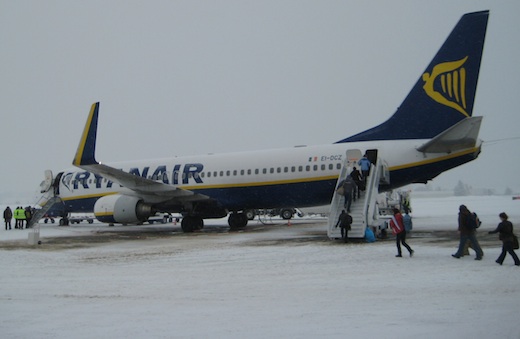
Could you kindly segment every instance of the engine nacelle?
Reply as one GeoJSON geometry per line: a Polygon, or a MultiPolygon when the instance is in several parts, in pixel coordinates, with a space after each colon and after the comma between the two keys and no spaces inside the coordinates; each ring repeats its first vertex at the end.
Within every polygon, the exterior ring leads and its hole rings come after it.
{"type": "Polygon", "coordinates": [[[99,221],[107,223],[117,223],[128,224],[144,222],[152,215],[152,209],[150,205],[146,204],[138,197],[116,194],[118,195],[111,195],[105,196],[97,200],[94,206],[94,212],[95,216],[99,221]]]}

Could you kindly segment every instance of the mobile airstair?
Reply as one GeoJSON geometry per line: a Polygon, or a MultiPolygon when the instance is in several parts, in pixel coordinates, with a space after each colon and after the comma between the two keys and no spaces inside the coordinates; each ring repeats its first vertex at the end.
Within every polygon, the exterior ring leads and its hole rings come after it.
{"type": "Polygon", "coordinates": [[[35,211],[27,226],[29,228],[37,224],[40,219],[42,219],[52,206],[56,203],[62,202],[61,198],[60,198],[58,193],[55,188],[59,181],[59,176],[58,178],[54,178],[51,171],[47,170],[45,173],[45,179],[40,185],[42,195],[33,205],[35,211]]]}
{"type": "MultiPolygon", "coordinates": [[[[372,164],[370,174],[366,179],[366,186],[365,191],[361,191],[361,196],[351,203],[351,214],[353,221],[350,231],[348,233],[348,238],[364,238],[366,228],[370,226],[378,226],[379,213],[377,207],[377,196],[379,192],[379,183],[389,183],[389,174],[388,167],[385,161],[377,156],[377,151],[373,150],[372,164]]],[[[344,208],[344,204],[345,200],[344,196],[339,194],[335,190],[331,203],[328,224],[328,238],[335,239],[341,238],[341,229],[336,227],[339,216],[344,208]]],[[[346,157],[340,174],[337,181],[336,188],[349,175],[361,157],[361,150],[354,149],[346,151],[346,157]]]]}

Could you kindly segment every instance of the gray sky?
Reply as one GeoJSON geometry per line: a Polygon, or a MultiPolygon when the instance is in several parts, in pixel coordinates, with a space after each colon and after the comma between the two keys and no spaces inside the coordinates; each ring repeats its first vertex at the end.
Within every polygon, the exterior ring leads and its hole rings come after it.
{"type": "MultiPolygon", "coordinates": [[[[91,103],[101,101],[96,159],[104,162],[211,153],[331,143],[381,123],[394,112],[461,16],[467,12],[487,9],[491,11],[474,113],[484,116],[480,137],[486,141],[520,136],[518,110],[515,104],[520,94],[520,2],[514,1],[219,1],[0,1],[0,95],[2,111],[0,198],[18,192],[32,192],[37,189],[45,169],[59,170],[70,167],[91,103]]],[[[434,181],[434,185],[452,187],[460,179],[476,187],[493,187],[502,193],[506,186],[520,191],[519,139],[486,145],[479,159],[442,175],[434,181]]]]}

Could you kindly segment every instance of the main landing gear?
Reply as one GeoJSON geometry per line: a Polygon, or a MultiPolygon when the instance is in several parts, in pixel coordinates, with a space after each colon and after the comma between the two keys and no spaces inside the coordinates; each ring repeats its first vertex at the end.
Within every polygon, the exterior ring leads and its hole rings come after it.
{"type": "MultiPolygon", "coordinates": [[[[199,216],[187,215],[182,218],[181,227],[184,233],[190,233],[203,228],[204,224],[203,218],[199,216]]],[[[246,213],[233,212],[229,215],[228,219],[228,223],[231,231],[235,231],[243,229],[247,226],[248,221],[248,217],[246,213]]]]}
{"type": "Polygon", "coordinates": [[[203,228],[204,224],[202,217],[196,216],[191,216],[187,215],[189,216],[185,216],[182,218],[181,227],[184,233],[190,233],[196,230],[199,230],[203,228]]]}
{"type": "Polygon", "coordinates": [[[228,221],[229,227],[230,225],[230,230],[234,231],[239,230],[245,228],[248,222],[248,218],[246,213],[239,213],[233,212],[233,213],[229,215],[228,221]]]}

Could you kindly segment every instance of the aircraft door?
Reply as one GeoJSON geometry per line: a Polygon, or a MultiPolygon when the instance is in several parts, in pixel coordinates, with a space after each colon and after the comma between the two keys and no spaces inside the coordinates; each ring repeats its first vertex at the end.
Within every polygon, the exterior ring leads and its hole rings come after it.
{"type": "Polygon", "coordinates": [[[372,164],[376,164],[377,162],[378,154],[378,150],[376,149],[369,149],[368,151],[367,149],[365,153],[368,159],[372,164]]]}
{"type": "Polygon", "coordinates": [[[61,178],[63,174],[63,172],[61,172],[57,174],[56,178],[55,178],[53,183],[54,193],[55,196],[59,196],[60,192],[60,184],[61,178]]]}
{"type": "Polygon", "coordinates": [[[360,150],[358,149],[350,149],[346,151],[347,160],[347,164],[346,164],[349,169],[352,170],[354,166],[358,166],[358,161],[361,159],[362,155],[360,150]]]}
{"type": "Polygon", "coordinates": [[[41,182],[40,187],[40,193],[44,193],[48,191],[49,191],[52,186],[53,182],[53,175],[51,170],[45,170],[44,175],[44,180],[41,182]]]}

